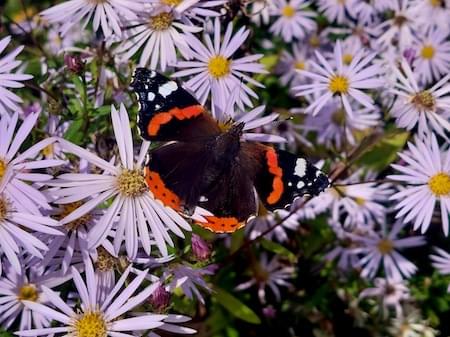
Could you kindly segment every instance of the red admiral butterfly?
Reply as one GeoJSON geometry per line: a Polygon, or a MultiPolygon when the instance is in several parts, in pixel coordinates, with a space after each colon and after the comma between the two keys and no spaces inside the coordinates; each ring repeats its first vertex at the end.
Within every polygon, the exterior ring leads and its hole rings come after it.
{"type": "Polygon", "coordinates": [[[148,140],[168,142],[162,146],[150,151],[145,170],[146,181],[154,196],[168,206],[176,210],[191,213],[197,205],[209,211],[215,216],[205,216],[207,222],[200,225],[215,232],[232,232],[242,227],[251,215],[256,215],[258,207],[258,197],[266,208],[270,210],[282,208],[291,203],[295,197],[307,194],[316,195],[329,186],[329,180],[324,174],[305,159],[257,142],[242,141],[243,124],[231,124],[224,130],[205,110],[193,96],[172,80],[156,72],[143,68],[137,68],[131,85],[137,95],[140,106],[138,124],[142,138],[148,140]]]}

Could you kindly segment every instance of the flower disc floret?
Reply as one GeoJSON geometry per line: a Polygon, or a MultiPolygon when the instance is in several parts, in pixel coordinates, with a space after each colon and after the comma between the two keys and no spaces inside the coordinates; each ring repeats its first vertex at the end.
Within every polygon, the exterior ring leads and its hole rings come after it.
{"type": "Polygon", "coordinates": [[[439,197],[443,196],[447,196],[450,195],[450,175],[446,173],[440,173],[436,174],[431,177],[428,182],[428,185],[433,194],[434,194],[439,197]]]}

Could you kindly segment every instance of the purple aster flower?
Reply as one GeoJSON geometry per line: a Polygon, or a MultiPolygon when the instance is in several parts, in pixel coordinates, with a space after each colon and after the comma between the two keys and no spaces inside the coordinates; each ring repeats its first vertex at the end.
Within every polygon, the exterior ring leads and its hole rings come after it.
{"type": "MultiPolygon", "coordinates": [[[[30,301],[40,303],[48,303],[48,300],[42,290],[42,286],[49,288],[56,287],[70,279],[71,275],[60,276],[53,273],[43,273],[36,267],[30,268],[21,274],[17,273],[14,269],[7,265],[5,269],[5,276],[0,278],[0,324],[5,329],[10,328],[20,317],[19,329],[43,328],[50,326],[51,320],[39,313],[32,313],[23,303],[23,301],[30,301]]],[[[26,261],[20,260],[20,264],[24,265],[26,261]]]]}
{"type": "Polygon", "coordinates": [[[315,82],[311,84],[302,85],[292,88],[301,96],[313,94],[317,97],[305,111],[310,112],[314,115],[318,113],[323,106],[332,99],[333,96],[340,96],[345,110],[348,115],[352,116],[352,108],[349,99],[351,97],[365,107],[369,109],[374,109],[374,100],[361,90],[378,88],[383,85],[383,81],[377,77],[382,74],[380,66],[376,64],[369,65],[371,61],[375,58],[376,54],[374,53],[364,57],[365,50],[360,50],[353,58],[349,65],[344,64],[342,49],[340,41],[337,41],[334,50],[334,58],[332,63],[334,67],[320,53],[316,51],[316,56],[320,64],[310,61],[310,67],[311,71],[298,70],[301,74],[314,80],[315,82]]]}
{"type": "Polygon", "coordinates": [[[86,281],[83,280],[80,274],[76,269],[72,267],[72,275],[81,303],[80,307],[76,312],[55,292],[45,286],[41,287],[49,302],[56,310],[44,304],[24,300],[23,303],[34,312],[41,314],[49,320],[55,320],[59,325],[55,327],[17,331],[16,334],[20,336],[36,336],[53,334],[64,335],[85,336],[94,329],[97,336],[109,336],[113,337],[124,335],[124,331],[141,331],[158,328],[163,325],[167,315],[143,314],[136,317],[125,318],[132,309],[145,302],[151,294],[155,291],[157,284],[150,284],[140,291],[137,289],[142,285],[148,270],[142,271],[122,290],[129,275],[131,267],[126,269],[106,298],[100,300],[98,295],[101,290],[92,265],[89,261],[86,265],[86,281]]]}
{"type": "MultiPolygon", "coordinates": [[[[437,269],[441,275],[449,275],[450,273],[450,254],[444,250],[436,247],[434,249],[434,254],[430,255],[432,262],[433,267],[437,269]]],[[[450,291],[450,283],[447,290],[449,293],[450,291]]]]}
{"type": "Polygon", "coordinates": [[[309,33],[315,30],[317,26],[314,20],[317,15],[316,13],[307,9],[310,4],[310,2],[303,0],[274,0],[274,5],[271,11],[271,15],[277,17],[277,19],[270,28],[270,32],[281,36],[285,42],[291,42],[293,38],[302,39],[309,33]]]}
{"type": "Polygon", "coordinates": [[[375,277],[379,269],[380,264],[383,264],[385,275],[388,280],[399,281],[405,278],[409,278],[417,271],[417,267],[396,251],[398,249],[411,248],[421,246],[426,243],[424,236],[411,236],[399,239],[398,236],[405,225],[403,222],[396,222],[389,232],[384,225],[380,232],[373,231],[364,236],[355,236],[355,240],[359,243],[360,247],[353,249],[355,253],[362,255],[359,263],[362,268],[361,277],[371,278],[375,277]]]}
{"type": "MultiPolygon", "coordinates": [[[[24,86],[21,82],[33,78],[31,75],[16,73],[12,73],[12,71],[21,65],[23,61],[16,60],[17,55],[22,51],[24,47],[20,46],[13,51],[0,58],[0,117],[12,111],[20,110],[18,103],[22,103],[22,99],[18,96],[10,91],[9,88],[20,88],[24,86]]],[[[11,40],[10,35],[0,40],[0,55],[6,48],[11,40]]]]}
{"type": "Polygon", "coordinates": [[[329,21],[335,21],[341,24],[348,20],[346,16],[346,12],[347,12],[354,16],[355,6],[357,0],[319,0],[318,2],[319,6],[319,10],[322,11],[329,21]]]}
{"type": "Polygon", "coordinates": [[[60,31],[63,36],[73,27],[83,22],[82,27],[84,29],[92,18],[93,20],[93,27],[95,32],[101,29],[106,39],[115,33],[118,37],[122,35],[121,25],[125,22],[136,18],[136,12],[142,10],[143,4],[138,1],[124,0],[69,0],[45,10],[40,14],[52,24],[61,24],[60,31]]]}
{"type": "Polygon", "coordinates": [[[434,211],[436,207],[436,202],[440,204],[441,225],[445,235],[447,236],[449,231],[450,199],[450,151],[446,148],[440,149],[434,134],[423,140],[416,138],[415,144],[408,142],[408,151],[399,153],[400,158],[404,161],[405,165],[392,164],[392,167],[400,173],[388,176],[387,178],[402,182],[407,186],[393,195],[391,199],[397,201],[395,207],[398,212],[396,216],[398,219],[404,217],[403,221],[407,223],[413,220],[414,224],[414,230],[421,228],[421,233],[425,233],[429,227],[431,223],[434,211]]]}
{"type": "Polygon", "coordinates": [[[260,54],[250,55],[235,59],[232,58],[233,54],[241,47],[251,32],[243,27],[236,33],[232,36],[233,26],[230,22],[222,39],[221,34],[221,27],[219,19],[215,19],[214,26],[214,44],[208,34],[204,35],[205,45],[197,38],[189,33],[186,37],[186,42],[192,49],[192,55],[195,61],[182,61],[177,63],[175,67],[184,68],[172,75],[176,77],[194,76],[185,82],[186,87],[193,92],[203,105],[211,94],[211,104],[214,114],[214,108],[217,107],[224,109],[227,104],[227,99],[237,90],[237,96],[236,103],[244,111],[244,105],[249,106],[253,106],[250,97],[257,98],[257,94],[245,83],[249,83],[258,87],[264,87],[245,73],[266,73],[262,64],[255,62],[263,56],[260,54]]]}

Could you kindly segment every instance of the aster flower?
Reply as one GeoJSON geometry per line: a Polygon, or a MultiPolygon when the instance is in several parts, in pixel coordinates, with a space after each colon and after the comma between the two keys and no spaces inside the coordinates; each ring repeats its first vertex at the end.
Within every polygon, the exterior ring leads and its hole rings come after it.
{"type": "Polygon", "coordinates": [[[360,299],[368,297],[377,297],[383,305],[384,312],[386,318],[390,308],[394,309],[396,317],[402,317],[402,302],[410,298],[410,293],[408,288],[406,284],[402,281],[394,281],[387,279],[379,278],[374,279],[374,288],[368,288],[362,291],[359,296],[360,299]]]}
{"type": "Polygon", "coordinates": [[[426,35],[418,39],[414,42],[413,47],[417,52],[417,56],[414,62],[414,69],[418,76],[420,82],[428,84],[435,80],[439,80],[443,76],[450,72],[450,42],[447,41],[448,33],[446,30],[433,29],[426,33],[426,35]]]}
{"type": "MultiPolygon", "coordinates": [[[[71,274],[63,276],[52,273],[47,273],[43,275],[37,268],[29,268],[26,272],[19,274],[12,268],[5,267],[5,276],[0,278],[0,324],[5,329],[9,329],[16,321],[20,317],[19,329],[43,328],[50,326],[50,319],[39,313],[33,313],[23,304],[23,300],[41,303],[46,303],[47,299],[41,287],[45,286],[50,289],[59,285],[71,278],[71,274]]],[[[20,260],[21,264],[24,265],[24,261],[20,260]]]]}
{"type": "Polygon", "coordinates": [[[284,49],[282,53],[279,62],[275,68],[275,72],[280,75],[281,75],[280,80],[281,83],[286,86],[292,81],[291,85],[295,86],[304,82],[307,81],[297,70],[309,70],[309,66],[308,63],[309,57],[307,54],[308,49],[303,45],[299,43],[295,43],[292,47],[292,54],[285,50],[284,49]]]}
{"type": "Polygon", "coordinates": [[[268,24],[270,20],[270,13],[274,5],[272,0],[256,0],[251,3],[250,17],[252,22],[259,26],[268,24]]]}
{"type": "Polygon", "coordinates": [[[450,151],[444,149],[440,149],[434,134],[427,139],[423,140],[416,138],[415,144],[408,142],[408,151],[399,153],[400,158],[405,162],[405,165],[392,164],[392,167],[400,173],[388,176],[388,178],[405,183],[405,188],[394,194],[391,199],[397,201],[395,207],[398,212],[396,216],[398,218],[404,217],[404,222],[414,221],[414,231],[421,227],[421,233],[425,233],[431,224],[433,213],[436,207],[436,202],[439,202],[443,231],[447,237],[449,230],[450,198],[450,151]]]}
{"type": "MultiPolygon", "coordinates": [[[[21,65],[23,61],[16,60],[17,55],[22,51],[24,47],[20,46],[13,51],[0,58],[0,116],[7,114],[11,111],[15,111],[20,109],[18,103],[22,103],[22,99],[18,96],[10,91],[9,88],[20,88],[24,86],[21,82],[33,78],[31,75],[16,73],[12,73],[12,71],[21,65]]],[[[0,40],[0,55],[6,48],[11,40],[10,35],[0,40]]]]}
{"type": "Polygon", "coordinates": [[[187,39],[182,33],[196,33],[203,29],[184,23],[180,20],[180,14],[172,9],[170,6],[158,6],[156,8],[140,12],[131,29],[127,33],[127,37],[115,51],[124,60],[128,60],[142,49],[141,55],[139,61],[139,66],[144,67],[148,66],[152,69],[156,69],[158,64],[162,71],[166,70],[167,66],[175,64],[177,60],[177,50],[184,58],[191,59],[191,53],[187,39]]]}
{"type": "Polygon", "coordinates": [[[162,6],[170,6],[174,12],[177,12],[180,16],[181,21],[187,21],[192,23],[190,20],[194,19],[198,21],[204,21],[205,18],[211,17],[220,16],[220,13],[216,12],[214,9],[226,3],[226,0],[215,0],[211,1],[199,0],[147,0],[146,4],[157,7],[162,6]]]}
{"type": "Polygon", "coordinates": [[[436,330],[431,327],[429,321],[421,317],[420,312],[416,308],[412,308],[408,313],[394,318],[391,323],[392,325],[388,327],[388,332],[392,334],[392,336],[413,337],[434,337],[440,335],[439,331],[436,330]]]}
{"type": "Polygon", "coordinates": [[[352,13],[354,9],[354,5],[357,0],[319,0],[319,10],[323,12],[327,19],[331,21],[335,21],[338,23],[344,23],[346,19],[346,12],[352,13]]]}
{"type": "Polygon", "coordinates": [[[189,224],[171,208],[163,206],[161,202],[154,199],[145,182],[143,170],[143,163],[149,147],[149,142],[143,142],[138,158],[134,156],[132,136],[127,111],[122,104],[118,112],[112,105],[111,111],[113,127],[119,151],[120,163],[114,165],[75,145],[61,139],[60,142],[65,150],[85,159],[99,168],[103,170],[103,174],[62,174],[52,185],[61,188],[51,193],[58,198],[58,203],[68,204],[82,200],[86,201],[83,205],[62,219],[60,224],[65,225],[85,215],[106,201],[111,200],[110,205],[98,222],[88,234],[88,248],[95,248],[102,244],[106,237],[111,234],[111,229],[115,227],[114,242],[115,253],[118,253],[124,240],[128,256],[131,260],[137,255],[139,242],[146,253],[150,254],[151,240],[154,239],[158,248],[163,255],[167,255],[167,248],[166,243],[173,246],[173,242],[168,233],[169,229],[178,236],[185,237],[180,227],[186,230],[190,230],[189,224]]]}
{"type": "Polygon", "coordinates": [[[36,123],[40,113],[32,113],[26,117],[21,125],[15,133],[18,121],[18,113],[13,114],[11,118],[7,116],[0,117],[0,194],[3,194],[19,212],[41,215],[40,208],[47,210],[51,209],[46,197],[37,189],[27,182],[37,183],[49,180],[53,177],[47,174],[30,172],[30,170],[37,169],[45,169],[61,165],[64,161],[51,159],[43,160],[33,160],[42,151],[55,142],[55,138],[48,138],[35,144],[25,151],[20,154],[18,152],[24,142],[25,142],[36,123]]]}
{"type": "Polygon", "coordinates": [[[425,244],[425,239],[421,236],[410,236],[406,238],[398,238],[398,236],[405,225],[403,222],[396,222],[388,233],[384,225],[380,232],[373,231],[369,235],[363,236],[358,236],[357,241],[361,246],[353,251],[362,256],[359,263],[362,267],[361,276],[367,278],[373,278],[376,274],[379,268],[380,264],[383,264],[385,274],[387,279],[391,281],[399,281],[405,278],[409,278],[417,271],[417,267],[400,254],[398,253],[397,249],[411,248],[421,246],[425,244]]]}
{"type": "Polygon", "coordinates": [[[354,234],[348,232],[344,230],[342,225],[338,222],[332,219],[329,222],[330,227],[332,228],[336,236],[335,247],[330,250],[324,257],[324,260],[329,261],[337,260],[337,267],[341,270],[345,272],[350,270],[359,267],[359,260],[357,254],[353,251],[358,246],[354,238],[354,234]]]}
{"type": "Polygon", "coordinates": [[[347,67],[344,65],[341,44],[338,40],[334,49],[334,62],[336,66],[334,70],[330,64],[320,53],[316,51],[316,55],[320,63],[320,65],[310,60],[310,67],[311,71],[299,70],[301,74],[316,81],[312,84],[300,85],[292,89],[297,90],[297,95],[306,95],[315,93],[318,97],[305,111],[317,114],[324,105],[335,95],[340,96],[345,110],[352,117],[352,108],[348,98],[351,97],[368,109],[374,109],[373,99],[360,89],[371,89],[381,87],[382,81],[376,77],[382,74],[380,68],[377,64],[368,65],[374,58],[376,54],[373,54],[363,57],[364,51],[360,50],[347,67]]]}
{"type": "Polygon", "coordinates": [[[261,303],[266,303],[266,288],[269,288],[275,296],[277,301],[281,301],[281,295],[279,287],[284,287],[288,288],[292,285],[286,281],[294,276],[294,267],[283,265],[275,255],[269,262],[266,254],[262,254],[258,263],[258,267],[255,268],[255,274],[253,278],[236,286],[235,290],[240,291],[248,289],[253,286],[257,286],[258,290],[258,297],[261,303]]]}
{"type": "Polygon", "coordinates": [[[398,126],[411,130],[417,125],[419,135],[428,134],[430,129],[434,130],[440,135],[445,137],[445,130],[450,131],[450,124],[447,111],[450,107],[450,86],[448,82],[450,78],[450,74],[445,76],[430,88],[425,88],[419,85],[416,80],[414,74],[406,60],[404,58],[401,63],[401,68],[402,72],[396,67],[393,68],[393,72],[396,82],[390,92],[396,95],[396,100],[391,110],[391,114],[396,118],[396,122],[398,126]]]}
{"type": "Polygon", "coordinates": [[[257,98],[256,93],[244,83],[246,82],[259,87],[264,87],[245,73],[266,73],[262,64],[255,62],[263,56],[261,54],[249,55],[241,58],[233,59],[232,56],[245,41],[249,35],[250,31],[242,27],[236,34],[232,35],[233,27],[231,23],[227,26],[223,39],[221,39],[221,27],[219,19],[216,18],[214,24],[214,45],[209,35],[204,34],[205,45],[193,35],[186,35],[186,41],[192,49],[192,55],[195,61],[184,61],[176,63],[176,67],[184,69],[173,74],[174,77],[194,76],[185,82],[186,87],[193,92],[203,105],[211,94],[211,106],[223,108],[227,105],[226,98],[231,97],[233,91],[237,91],[237,104],[243,111],[244,105],[252,107],[253,105],[249,97],[257,98]]]}
{"type": "Polygon", "coordinates": [[[270,32],[281,36],[285,42],[291,42],[293,38],[302,39],[310,32],[314,31],[317,28],[314,19],[317,14],[312,11],[305,10],[311,3],[304,0],[274,0],[274,5],[270,15],[279,17],[277,19],[270,28],[270,32]]]}
{"type": "Polygon", "coordinates": [[[416,18],[421,27],[423,27],[423,31],[428,31],[437,27],[440,29],[448,30],[450,27],[449,23],[447,19],[450,14],[450,9],[446,0],[424,0],[420,1],[415,1],[412,3],[413,7],[413,12],[418,13],[416,18]]]}
{"type": "Polygon", "coordinates": [[[410,0],[399,0],[397,1],[392,1],[392,10],[395,12],[392,18],[384,21],[376,27],[377,31],[381,32],[376,42],[384,47],[389,47],[394,44],[397,45],[400,50],[404,50],[408,46],[412,44],[414,37],[414,33],[417,29],[419,27],[417,19],[419,15],[414,7],[414,1],[410,0]]]}
{"type": "Polygon", "coordinates": [[[62,36],[66,35],[69,30],[75,26],[83,22],[82,26],[83,30],[93,18],[93,28],[95,33],[100,27],[106,39],[115,33],[118,37],[122,35],[121,25],[124,20],[131,20],[136,18],[136,12],[142,10],[142,5],[138,2],[127,0],[69,0],[45,10],[40,14],[52,24],[61,24],[60,29],[62,36]]]}
{"type": "Polygon", "coordinates": [[[40,303],[29,301],[22,301],[26,306],[34,312],[41,314],[49,320],[56,320],[60,326],[56,327],[17,331],[16,334],[20,336],[36,336],[52,334],[67,334],[79,337],[89,335],[95,328],[95,333],[100,336],[118,336],[125,335],[123,331],[142,331],[161,327],[169,316],[165,315],[145,314],[130,318],[123,318],[129,311],[143,303],[155,290],[155,284],[149,285],[141,291],[137,291],[144,281],[147,270],[141,272],[121,291],[130,273],[131,266],[127,268],[105,299],[99,299],[97,294],[101,291],[91,263],[86,263],[86,281],[83,280],[80,274],[76,269],[72,267],[72,275],[81,303],[80,307],[76,312],[56,293],[45,286],[41,287],[48,300],[57,310],[40,303]]]}
{"type": "MultiPolygon", "coordinates": [[[[450,274],[450,254],[444,250],[436,247],[434,248],[435,254],[430,255],[432,262],[433,267],[437,269],[441,275],[446,275],[450,274]]],[[[450,291],[450,283],[447,290],[449,293],[450,291]]]]}

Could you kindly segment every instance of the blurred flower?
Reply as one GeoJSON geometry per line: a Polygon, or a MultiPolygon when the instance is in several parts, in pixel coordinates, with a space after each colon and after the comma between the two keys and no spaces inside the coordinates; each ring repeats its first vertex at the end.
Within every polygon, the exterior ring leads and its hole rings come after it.
{"type": "Polygon", "coordinates": [[[359,266],[359,260],[354,250],[358,246],[354,238],[354,234],[348,232],[344,230],[342,225],[336,221],[330,220],[330,225],[336,235],[336,239],[334,243],[335,247],[327,253],[324,257],[325,260],[330,261],[337,260],[337,267],[342,271],[346,272],[355,269],[359,266]]]}
{"type": "Polygon", "coordinates": [[[444,30],[434,29],[429,31],[423,36],[415,41],[414,48],[418,51],[416,60],[414,64],[414,69],[419,78],[420,82],[427,84],[439,79],[450,72],[450,42],[446,40],[448,39],[448,31],[444,30]]]}
{"type": "Polygon", "coordinates": [[[109,163],[86,150],[62,139],[60,141],[65,150],[86,160],[104,170],[103,174],[62,174],[52,185],[61,188],[51,193],[58,198],[58,203],[65,204],[86,200],[84,204],[62,219],[60,224],[65,225],[86,215],[97,206],[111,199],[111,203],[99,221],[88,234],[88,248],[96,248],[104,242],[117,220],[117,225],[114,237],[114,252],[118,253],[124,240],[129,259],[133,259],[137,254],[139,242],[146,254],[150,254],[151,246],[151,239],[155,240],[158,248],[163,255],[167,255],[167,248],[166,243],[173,246],[173,242],[168,233],[168,229],[181,237],[185,237],[180,227],[186,230],[190,230],[190,225],[172,209],[164,206],[154,198],[146,184],[142,166],[149,147],[148,141],[142,144],[139,156],[135,158],[131,131],[127,111],[122,104],[118,112],[113,105],[111,109],[112,122],[119,152],[120,162],[117,166],[109,163]]]}
{"type": "Polygon", "coordinates": [[[139,66],[144,67],[148,66],[152,69],[156,69],[158,65],[162,71],[165,71],[168,65],[174,65],[177,60],[177,50],[185,59],[190,59],[192,55],[187,39],[183,33],[195,33],[201,31],[202,28],[183,23],[180,19],[178,13],[168,6],[159,6],[158,8],[140,12],[138,17],[132,27],[127,33],[127,37],[115,50],[122,60],[127,61],[142,49],[139,61],[139,66]]]}
{"type": "MultiPolygon", "coordinates": [[[[442,275],[446,275],[450,274],[450,254],[445,251],[442,249],[436,247],[434,248],[435,254],[430,255],[432,262],[433,267],[437,269],[442,275]]],[[[447,290],[449,293],[450,291],[450,283],[447,290]]]]}
{"type": "Polygon", "coordinates": [[[346,14],[345,16],[346,11],[350,13],[354,12],[356,0],[319,0],[318,3],[320,12],[321,10],[329,21],[335,21],[340,24],[344,23],[346,20],[346,14]]]}
{"type": "Polygon", "coordinates": [[[384,82],[377,77],[382,74],[380,68],[377,64],[367,65],[375,58],[375,53],[363,58],[364,50],[360,50],[354,57],[349,65],[345,65],[343,61],[342,50],[340,41],[337,41],[334,50],[334,58],[333,62],[336,66],[334,71],[329,62],[318,52],[315,53],[320,63],[320,65],[310,60],[310,69],[316,72],[301,70],[297,70],[303,75],[317,81],[311,84],[300,85],[292,89],[297,91],[297,95],[302,96],[315,93],[318,97],[313,101],[305,111],[310,112],[314,115],[318,113],[323,106],[335,95],[339,95],[342,101],[345,110],[348,115],[352,116],[352,108],[348,98],[351,97],[367,108],[374,110],[373,99],[360,89],[372,89],[380,87],[384,82]]]}
{"type": "Polygon", "coordinates": [[[266,288],[269,288],[273,293],[277,301],[281,301],[281,295],[279,287],[292,287],[292,285],[285,280],[293,278],[294,274],[294,267],[283,265],[279,260],[277,256],[274,256],[269,262],[266,254],[262,254],[259,261],[254,263],[253,268],[254,274],[252,279],[236,286],[235,290],[240,291],[248,289],[253,286],[258,286],[258,297],[261,303],[266,303],[266,288]]]}
{"type": "Polygon", "coordinates": [[[194,233],[193,232],[191,239],[191,245],[193,254],[198,261],[203,261],[208,260],[211,254],[211,249],[207,242],[204,240],[198,235],[194,233]]]}
{"type": "Polygon", "coordinates": [[[310,32],[316,30],[316,23],[313,19],[318,15],[314,12],[307,9],[311,3],[304,0],[274,0],[274,5],[271,11],[271,15],[277,17],[277,18],[270,28],[270,32],[276,35],[280,35],[285,42],[291,42],[293,38],[302,39],[310,32]]]}
{"type": "Polygon", "coordinates": [[[252,23],[253,22],[257,25],[259,26],[268,24],[270,20],[270,13],[273,7],[274,7],[273,0],[256,0],[251,3],[251,10],[250,15],[252,23]]]}
{"type": "Polygon", "coordinates": [[[204,299],[200,292],[197,288],[200,287],[210,292],[212,291],[204,279],[205,276],[214,274],[216,267],[215,265],[210,265],[204,268],[193,268],[189,266],[180,264],[172,267],[165,271],[162,278],[163,280],[167,280],[171,279],[169,284],[165,288],[168,292],[173,292],[179,287],[185,295],[190,299],[197,298],[201,303],[205,303],[204,299]]]}
{"type": "Polygon", "coordinates": [[[413,308],[409,313],[397,317],[392,320],[392,325],[388,329],[389,333],[393,336],[406,337],[434,337],[440,335],[440,333],[434,329],[430,327],[430,323],[426,320],[422,319],[419,310],[413,308]]]}
{"type": "MultiPolygon", "coordinates": [[[[17,55],[22,51],[24,47],[20,46],[13,51],[0,58],[0,117],[12,111],[20,110],[18,103],[22,103],[22,99],[18,96],[10,91],[8,88],[20,88],[24,86],[21,82],[33,78],[32,75],[17,73],[12,73],[12,71],[21,65],[23,61],[16,60],[17,55]]],[[[10,35],[0,40],[0,54],[4,52],[11,40],[10,35]]]]}
{"type": "Polygon", "coordinates": [[[405,165],[392,164],[393,168],[400,172],[401,174],[391,175],[387,178],[406,183],[405,188],[393,195],[391,199],[396,201],[395,209],[398,211],[396,218],[406,217],[402,220],[406,223],[414,220],[414,231],[421,227],[421,233],[425,233],[430,225],[436,205],[436,201],[439,201],[443,232],[447,237],[449,230],[450,198],[450,151],[444,149],[440,150],[436,138],[433,134],[425,140],[415,139],[415,144],[408,142],[408,151],[401,152],[397,155],[407,164],[405,165]]]}
{"type": "Polygon", "coordinates": [[[136,18],[135,12],[142,10],[143,4],[136,1],[126,0],[103,0],[99,1],[85,0],[69,0],[45,10],[40,14],[52,24],[61,24],[60,29],[62,36],[66,35],[69,30],[75,26],[79,26],[82,21],[84,29],[93,16],[93,24],[94,32],[97,32],[100,27],[106,39],[115,33],[119,38],[122,34],[121,25],[125,22],[136,18]]]}
{"type": "Polygon", "coordinates": [[[310,80],[305,78],[296,70],[309,70],[309,58],[307,54],[308,49],[303,45],[299,43],[292,44],[292,54],[285,50],[284,49],[282,53],[278,63],[275,69],[276,73],[281,75],[280,79],[279,79],[282,84],[286,86],[291,82],[292,87],[293,86],[306,82],[310,80]]]}
{"type": "Polygon", "coordinates": [[[395,102],[390,112],[396,119],[396,124],[400,127],[411,130],[418,124],[418,135],[422,136],[429,133],[429,130],[433,130],[445,138],[445,130],[450,133],[450,126],[448,109],[450,108],[450,86],[449,84],[450,74],[446,75],[430,88],[425,89],[424,87],[418,85],[415,76],[408,63],[403,59],[401,65],[401,70],[396,67],[392,69],[395,76],[395,83],[390,92],[396,96],[395,102]]]}
{"type": "Polygon", "coordinates": [[[64,57],[64,62],[66,66],[69,70],[70,71],[78,75],[80,75],[83,71],[85,66],[85,62],[82,59],[80,55],[74,54],[75,55],[69,54],[65,54],[64,57]]]}
{"type": "Polygon", "coordinates": [[[256,93],[248,86],[244,82],[252,84],[258,87],[264,87],[259,83],[244,73],[266,73],[262,64],[255,62],[263,56],[261,54],[251,55],[236,59],[232,59],[232,55],[238,50],[248,37],[250,31],[243,27],[232,37],[233,25],[230,23],[227,27],[223,39],[221,39],[221,25],[219,19],[216,18],[214,22],[214,44],[212,43],[211,38],[208,34],[204,34],[205,45],[197,38],[190,34],[186,36],[186,41],[192,49],[192,54],[195,61],[182,61],[177,63],[176,67],[185,68],[172,75],[176,77],[194,76],[184,83],[192,91],[203,105],[211,93],[211,104],[213,108],[217,107],[224,109],[227,104],[226,99],[232,96],[236,90],[236,102],[239,108],[243,110],[245,106],[253,106],[250,97],[257,98],[256,93]]]}
{"type": "MultiPolygon", "coordinates": [[[[47,299],[41,288],[43,286],[50,288],[56,287],[70,279],[71,275],[62,276],[51,273],[42,274],[41,270],[34,266],[28,269],[22,274],[17,273],[14,269],[5,267],[5,276],[0,278],[0,323],[3,329],[9,329],[16,321],[20,317],[19,329],[24,330],[33,328],[42,328],[50,326],[51,320],[41,313],[32,313],[23,303],[24,300],[40,303],[47,303],[47,299]]],[[[25,261],[20,260],[21,265],[25,265],[25,261]]]]}
{"type": "Polygon", "coordinates": [[[271,319],[275,318],[277,313],[275,308],[272,306],[270,305],[263,308],[262,311],[265,317],[271,319]]]}
{"type": "Polygon", "coordinates": [[[72,334],[78,336],[85,336],[92,335],[93,330],[97,336],[119,336],[124,331],[140,331],[152,329],[162,326],[167,315],[145,314],[137,317],[125,318],[128,312],[145,301],[155,290],[155,284],[149,285],[134,295],[144,280],[147,270],[141,272],[121,291],[130,272],[130,267],[124,272],[106,298],[99,301],[97,295],[99,288],[92,264],[90,262],[86,264],[86,282],[82,278],[78,271],[72,267],[73,278],[82,305],[76,313],[57,293],[44,286],[41,287],[48,300],[58,311],[37,302],[27,301],[22,302],[34,312],[39,313],[48,319],[63,323],[58,327],[54,327],[19,331],[15,332],[20,336],[34,336],[61,333],[72,334]]]}
{"type": "Polygon", "coordinates": [[[388,317],[388,313],[390,308],[394,308],[396,317],[402,317],[402,302],[410,298],[410,293],[408,288],[406,284],[402,281],[394,281],[387,279],[380,278],[376,278],[374,281],[375,288],[368,288],[362,291],[359,296],[360,299],[368,297],[377,297],[382,302],[385,317],[388,317]]]}
{"type": "Polygon", "coordinates": [[[360,247],[354,249],[354,252],[362,256],[359,263],[362,267],[361,276],[367,278],[371,278],[375,277],[379,268],[380,264],[383,264],[385,275],[388,281],[399,281],[405,278],[410,278],[417,270],[416,266],[398,253],[396,249],[400,249],[416,247],[424,245],[426,242],[424,236],[410,236],[399,240],[398,235],[405,225],[404,223],[399,221],[395,223],[389,232],[385,225],[382,227],[381,231],[377,232],[373,231],[363,236],[355,236],[355,240],[360,244],[360,247]]]}
{"type": "Polygon", "coordinates": [[[227,2],[227,0],[212,0],[207,1],[203,0],[148,0],[145,2],[155,7],[162,6],[170,6],[173,12],[176,12],[180,17],[181,21],[185,22],[186,21],[192,24],[191,20],[203,21],[207,18],[211,17],[220,16],[220,13],[214,10],[215,9],[227,2]]]}

